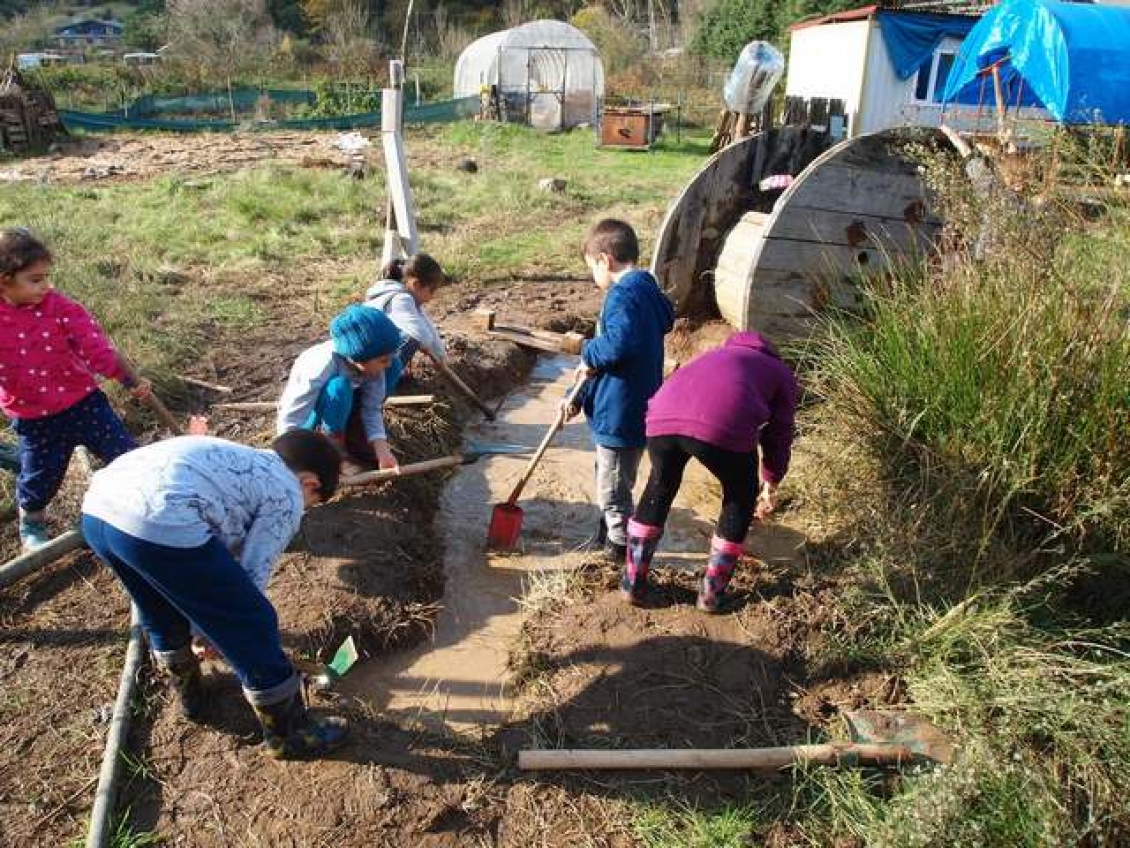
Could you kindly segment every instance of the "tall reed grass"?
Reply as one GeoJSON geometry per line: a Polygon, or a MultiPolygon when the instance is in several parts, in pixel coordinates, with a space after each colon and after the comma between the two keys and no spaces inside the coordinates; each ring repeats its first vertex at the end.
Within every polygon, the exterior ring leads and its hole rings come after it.
{"type": "Polygon", "coordinates": [[[1125,550],[1130,542],[1130,267],[1125,260],[1130,243],[1130,218],[1125,207],[1106,206],[1094,221],[1080,213],[1077,203],[1058,200],[1025,202],[1003,189],[988,196],[950,189],[947,218],[955,225],[955,248],[943,259],[904,269],[871,287],[865,320],[834,320],[819,345],[817,389],[893,466],[931,478],[938,505],[950,518],[972,524],[957,531],[983,539],[992,535],[1037,534],[1105,550],[1125,550]]]}

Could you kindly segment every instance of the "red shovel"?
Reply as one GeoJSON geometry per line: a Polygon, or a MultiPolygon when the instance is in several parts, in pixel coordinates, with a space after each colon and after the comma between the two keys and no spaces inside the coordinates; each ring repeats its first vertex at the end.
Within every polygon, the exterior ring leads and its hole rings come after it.
{"type": "MultiPolygon", "coordinates": [[[[555,421],[549,429],[505,503],[494,505],[488,532],[488,547],[499,550],[508,550],[514,548],[520,536],[524,512],[516,503],[533,472],[554,438],[565,424],[565,412],[563,408],[555,421]]],[[[567,397],[565,407],[571,407],[575,402],[586,381],[583,377],[577,381],[567,397]]]]}

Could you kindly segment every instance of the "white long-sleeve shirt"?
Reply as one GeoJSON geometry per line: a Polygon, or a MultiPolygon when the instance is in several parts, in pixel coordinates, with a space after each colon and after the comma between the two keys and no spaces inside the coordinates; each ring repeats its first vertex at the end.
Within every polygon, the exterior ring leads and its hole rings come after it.
{"type": "Polygon", "coordinates": [[[442,338],[434,325],[401,281],[390,280],[382,280],[370,287],[366,293],[365,305],[382,310],[403,334],[412,338],[425,350],[442,360],[446,358],[446,351],[442,338]]]}
{"type": "Polygon", "coordinates": [[[320,394],[327,383],[336,376],[346,377],[358,393],[362,423],[369,441],[387,438],[382,409],[386,394],[386,378],[384,373],[372,377],[360,376],[347,360],[334,352],[332,339],[306,349],[295,361],[279,403],[276,424],[276,433],[280,435],[290,430],[303,427],[315,410],[320,394]]]}
{"type": "Polygon", "coordinates": [[[256,449],[215,438],[199,436],[184,436],[151,444],[128,452],[94,475],[83,502],[83,512],[103,520],[124,533],[149,542],[175,548],[196,548],[215,537],[230,551],[260,590],[265,590],[275,564],[300,527],[304,506],[303,491],[297,477],[273,451],[256,449]]]}

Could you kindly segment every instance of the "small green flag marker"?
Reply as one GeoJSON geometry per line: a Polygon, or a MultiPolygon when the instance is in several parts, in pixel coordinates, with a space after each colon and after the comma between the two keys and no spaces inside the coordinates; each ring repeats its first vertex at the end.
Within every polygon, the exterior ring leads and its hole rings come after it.
{"type": "Polygon", "coordinates": [[[359,658],[358,652],[352,636],[349,635],[338,649],[327,668],[331,675],[336,678],[341,678],[352,668],[359,658]]]}

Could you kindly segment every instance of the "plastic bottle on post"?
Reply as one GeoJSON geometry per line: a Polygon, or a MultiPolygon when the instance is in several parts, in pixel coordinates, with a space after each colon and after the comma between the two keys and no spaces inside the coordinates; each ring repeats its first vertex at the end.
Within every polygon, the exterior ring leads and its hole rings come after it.
{"type": "Polygon", "coordinates": [[[754,115],[760,113],[768,101],[774,88],[783,76],[786,66],[783,54],[770,44],[763,41],[755,41],[748,44],[742,51],[724,87],[724,99],[728,109],[737,113],[754,115]]]}

